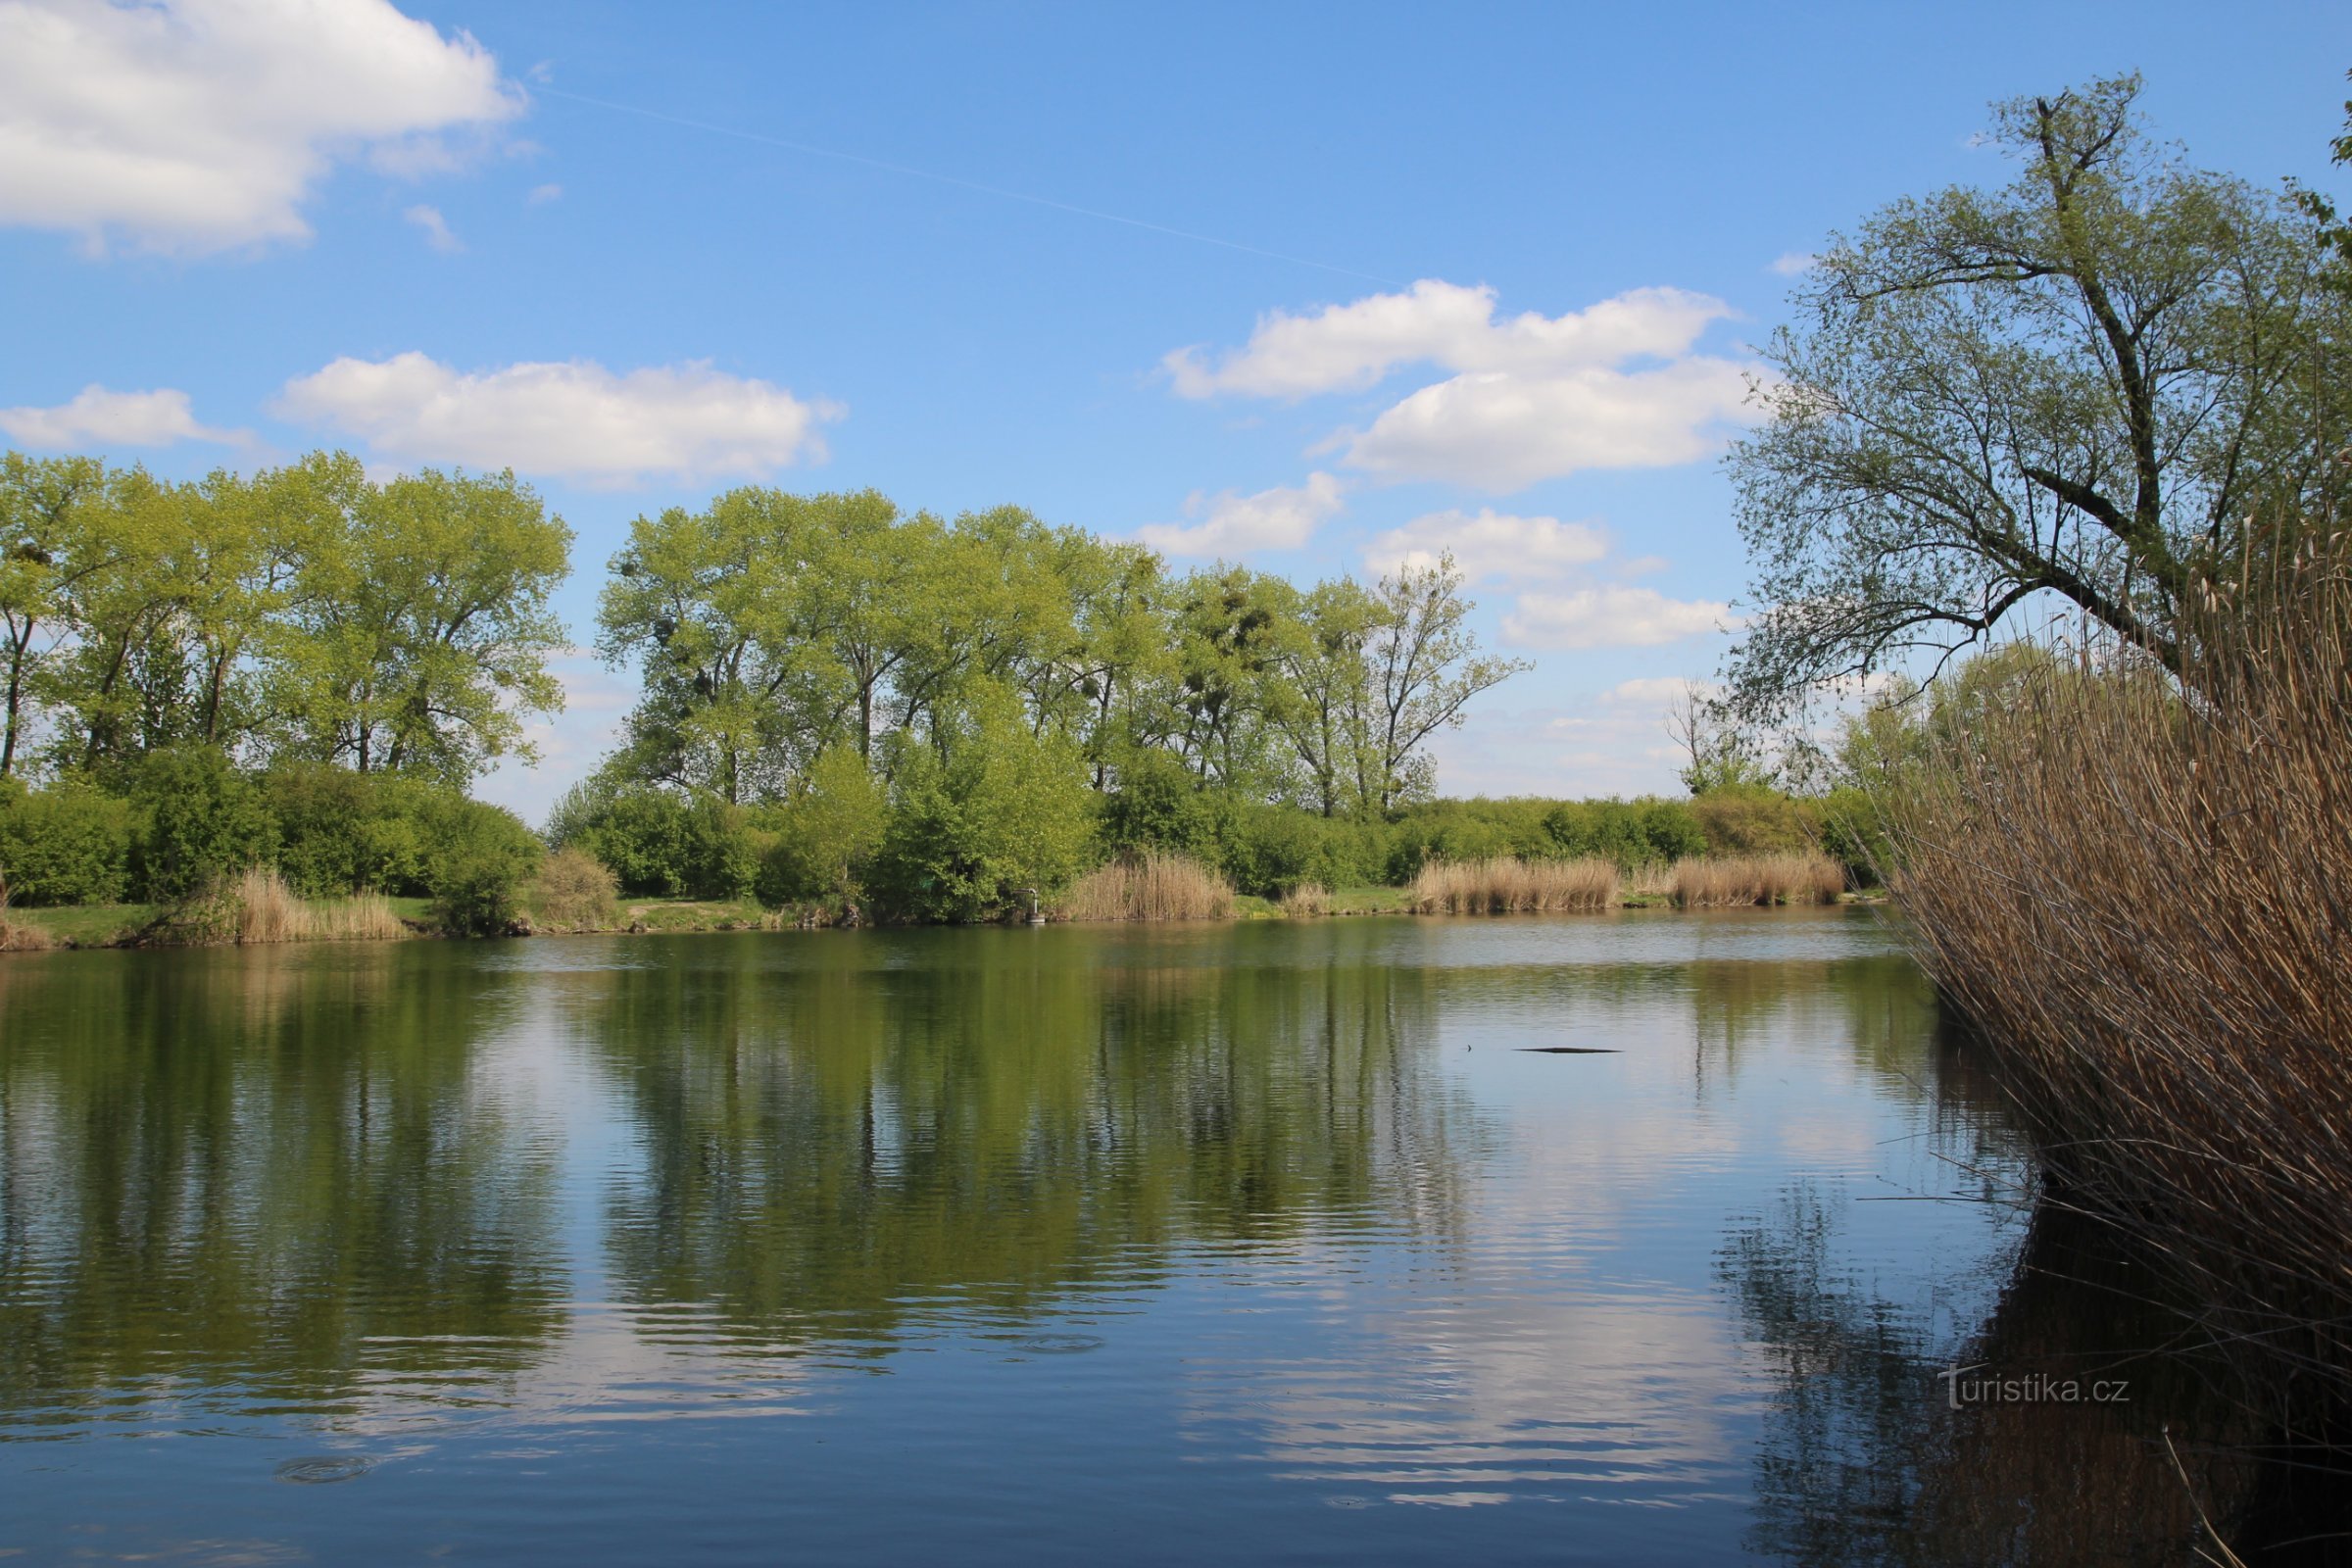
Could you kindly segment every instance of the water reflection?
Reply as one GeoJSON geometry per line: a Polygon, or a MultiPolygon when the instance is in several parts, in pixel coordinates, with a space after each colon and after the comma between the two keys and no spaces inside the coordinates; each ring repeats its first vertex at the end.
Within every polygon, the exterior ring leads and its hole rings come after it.
{"type": "Polygon", "coordinates": [[[0,1414],[37,1430],[91,1421],[210,1420],[288,1403],[327,1408],[414,1384],[442,1400],[523,1365],[562,1320],[564,1281],[551,1232],[553,1158],[471,1082],[484,1019],[474,979],[459,967],[402,965],[389,949],[156,956],[142,961],[26,966],[6,971],[7,1049],[0,1055],[0,1414]]]}
{"type": "Polygon", "coordinates": [[[592,1051],[618,1084],[645,1158],[611,1187],[609,1246],[617,1292],[632,1301],[695,1302],[771,1337],[877,1341],[931,1303],[1016,1317],[1078,1286],[1152,1281],[1173,1248],[1376,1232],[1442,1239],[1462,1210],[1459,1149],[1471,1135],[1465,1101],[1432,1072],[1429,1004],[1410,972],[1334,964],[1313,977],[1102,945],[1087,934],[988,933],[944,964],[921,965],[925,937],[818,945],[790,967],[745,943],[713,961],[610,970],[570,1004],[595,1013],[592,1051]]]}
{"type": "Polygon", "coordinates": [[[55,954],[0,962],[0,1485],[36,1503],[0,1526],[0,1549],[61,1555],[137,1494],[149,1514],[114,1550],[202,1556],[201,1542],[333,1560],[434,1552],[664,1560],[685,1532],[714,1560],[763,1561],[781,1539],[828,1560],[1280,1557],[1312,1562],[1466,1550],[1490,1561],[1553,1560],[1567,1539],[1599,1560],[1867,1562],[2166,1561],[2195,1544],[2188,1496],[2157,1438],[2171,1425],[2199,1498],[2235,1524],[2280,1510],[2245,1429],[2177,1358],[2132,1362],[2129,1406],[1945,1408],[1935,1373],[1975,1359],[2021,1371],[2086,1366],[2163,1342],[2167,1319],[2134,1316],[2117,1262],[2015,1202],[2029,1167],[1995,1096],[1937,1030],[1934,992],[1870,921],[1823,914],[605,939],[164,955],[55,954]],[[334,1476],[331,1511],[295,1511],[274,1478],[334,1476]],[[192,1442],[110,1446],[88,1439],[171,1433],[192,1442]]]}

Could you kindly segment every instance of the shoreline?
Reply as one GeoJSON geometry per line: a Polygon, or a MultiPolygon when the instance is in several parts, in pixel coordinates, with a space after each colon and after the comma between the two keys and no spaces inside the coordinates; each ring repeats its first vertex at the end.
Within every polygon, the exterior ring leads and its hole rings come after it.
{"type": "MultiPolygon", "coordinates": [[[[397,908],[406,931],[399,937],[309,937],[268,942],[146,940],[146,933],[169,911],[161,906],[66,906],[7,911],[8,924],[45,939],[37,945],[0,945],[0,956],[68,951],[182,951],[202,948],[336,946],[394,941],[476,941],[557,937],[770,933],[835,929],[914,929],[921,925],[1021,923],[1007,921],[871,923],[820,918],[810,909],[767,909],[750,901],[650,900],[624,903],[615,920],[606,925],[543,924],[529,917],[492,936],[457,936],[432,928],[423,917],[424,899],[391,900],[397,908]]],[[[1409,887],[1341,889],[1319,914],[1293,914],[1271,901],[1244,896],[1232,914],[1192,919],[1074,919],[1055,913],[1046,923],[1056,925],[1190,925],[1390,916],[1476,919],[1499,916],[1416,909],[1409,887]]],[[[1671,892],[1626,892],[1599,909],[1518,911],[1558,915],[1594,914],[1629,910],[1669,909],[1695,913],[1737,908],[1876,906],[1886,902],[1883,891],[1846,892],[1834,903],[1714,906],[1686,909],[1671,892]]]]}

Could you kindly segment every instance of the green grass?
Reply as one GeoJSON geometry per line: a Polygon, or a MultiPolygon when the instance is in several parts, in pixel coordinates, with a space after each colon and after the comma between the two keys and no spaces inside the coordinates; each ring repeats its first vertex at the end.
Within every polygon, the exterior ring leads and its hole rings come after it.
{"type": "Polygon", "coordinates": [[[774,915],[754,900],[705,901],[625,900],[619,901],[619,929],[627,930],[640,923],[652,932],[692,932],[736,929],[759,929],[774,915]]]}
{"type": "Polygon", "coordinates": [[[81,947],[103,946],[144,926],[162,910],[159,905],[101,905],[29,908],[12,906],[8,911],[9,920],[41,929],[61,943],[81,947]]]}
{"type": "Polygon", "coordinates": [[[1356,886],[1331,890],[1329,908],[1332,915],[1406,912],[1410,908],[1411,890],[1403,887],[1356,886]]]}

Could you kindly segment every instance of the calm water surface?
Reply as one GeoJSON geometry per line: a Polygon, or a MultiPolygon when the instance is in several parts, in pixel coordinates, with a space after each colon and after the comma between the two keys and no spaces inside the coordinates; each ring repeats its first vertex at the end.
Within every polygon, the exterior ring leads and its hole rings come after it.
{"type": "Polygon", "coordinates": [[[2005,1344],[2066,1339],[2017,1279],[2035,1228],[2015,1201],[2025,1164],[1992,1101],[1937,1042],[1933,992],[1867,913],[1779,913],[583,939],[0,958],[0,1548],[33,1561],[744,1563],[764,1562],[1969,1561],[2098,1549],[2146,1560],[2180,1545],[2179,1519],[2140,1495],[2085,1504],[2069,1467],[2130,1472],[2149,1414],[1949,1411],[1936,1372],[2005,1344]]]}

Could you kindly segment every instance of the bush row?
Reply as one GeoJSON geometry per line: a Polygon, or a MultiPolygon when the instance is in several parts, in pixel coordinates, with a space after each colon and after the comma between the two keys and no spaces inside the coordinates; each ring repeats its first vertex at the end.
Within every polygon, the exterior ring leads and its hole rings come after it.
{"type": "Polygon", "coordinates": [[[19,906],[178,902],[252,867],[272,868],[293,892],[306,899],[337,898],[363,891],[432,899],[444,926],[467,932],[497,929],[513,916],[517,890],[540,862],[541,842],[514,814],[425,780],[315,764],[291,764],[257,774],[238,769],[217,749],[189,745],[149,753],[113,794],[72,777],[33,792],[16,780],[0,781],[0,887],[19,906]]]}

